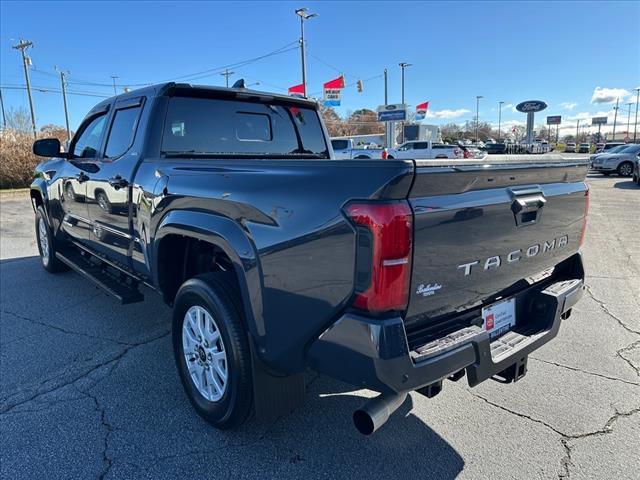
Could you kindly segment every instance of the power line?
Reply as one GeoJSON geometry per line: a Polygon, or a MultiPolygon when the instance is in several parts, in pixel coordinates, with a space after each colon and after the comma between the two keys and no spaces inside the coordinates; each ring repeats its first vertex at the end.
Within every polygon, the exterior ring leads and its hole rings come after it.
{"type": "MultiPolygon", "coordinates": [[[[77,91],[66,91],[67,94],[74,95],[93,97],[104,98],[109,98],[111,95],[100,94],[87,92],[77,91]]],[[[60,89],[48,87],[42,87],[32,86],[32,89],[40,93],[62,93],[60,89]]],[[[0,89],[15,90],[25,90],[28,88],[23,85],[0,85],[0,89]]]]}

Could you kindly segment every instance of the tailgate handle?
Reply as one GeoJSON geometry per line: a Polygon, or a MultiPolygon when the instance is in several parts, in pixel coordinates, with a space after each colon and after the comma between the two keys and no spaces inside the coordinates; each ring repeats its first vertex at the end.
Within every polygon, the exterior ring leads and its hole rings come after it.
{"type": "Polygon", "coordinates": [[[534,224],[540,217],[542,209],[546,203],[546,200],[542,194],[523,197],[516,197],[512,203],[511,208],[514,214],[515,221],[517,227],[534,224]]]}

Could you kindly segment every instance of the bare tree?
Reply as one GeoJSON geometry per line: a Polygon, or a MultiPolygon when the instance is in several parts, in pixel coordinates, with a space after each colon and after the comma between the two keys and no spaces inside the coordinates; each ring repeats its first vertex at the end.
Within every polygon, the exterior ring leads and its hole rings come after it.
{"type": "Polygon", "coordinates": [[[6,113],[6,117],[7,129],[15,131],[22,133],[30,133],[32,130],[30,115],[26,108],[21,107],[16,109],[10,108],[6,113]]]}

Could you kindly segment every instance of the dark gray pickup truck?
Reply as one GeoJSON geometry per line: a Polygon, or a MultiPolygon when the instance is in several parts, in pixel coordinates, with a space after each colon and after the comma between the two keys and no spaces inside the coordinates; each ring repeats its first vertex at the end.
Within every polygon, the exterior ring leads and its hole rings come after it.
{"type": "Polygon", "coordinates": [[[381,393],[354,413],[355,426],[366,435],[376,430],[413,390],[430,398],[440,392],[444,381],[466,378],[472,387],[489,378],[512,383],[526,374],[527,355],[554,337],[582,294],[584,273],[579,249],[585,236],[589,192],[584,180],[589,163],[558,158],[500,156],[499,160],[335,160],[315,102],[239,88],[224,89],[170,83],[138,90],[103,101],[90,111],[64,154],[57,139],[37,140],[33,152],[51,158],[38,166],[30,189],[43,268],[51,272],[73,269],[124,303],[143,301],[143,294],[155,289],[173,309],[173,349],[182,384],[196,411],[219,429],[237,426],[253,415],[262,418],[280,416],[304,400],[304,372],[309,368],[357,386],[381,393]]]}

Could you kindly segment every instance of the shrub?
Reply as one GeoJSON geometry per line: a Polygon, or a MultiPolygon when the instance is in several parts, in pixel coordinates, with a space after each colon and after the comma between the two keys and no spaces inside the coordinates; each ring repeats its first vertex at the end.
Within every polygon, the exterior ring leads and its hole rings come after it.
{"type": "Polygon", "coordinates": [[[28,186],[32,179],[35,166],[42,160],[32,153],[33,134],[12,130],[4,130],[0,132],[0,188],[19,188],[28,186]]]}

